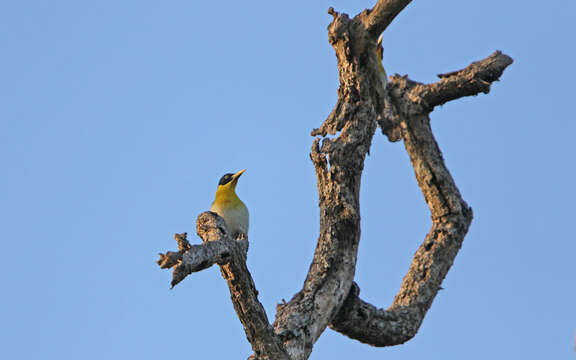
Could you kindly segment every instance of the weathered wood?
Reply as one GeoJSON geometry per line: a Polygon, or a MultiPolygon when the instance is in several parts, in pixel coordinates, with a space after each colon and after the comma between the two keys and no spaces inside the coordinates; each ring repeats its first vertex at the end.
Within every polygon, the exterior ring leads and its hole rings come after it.
{"type": "Polygon", "coordinates": [[[321,135],[314,142],[310,155],[315,167],[319,196],[320,220],[320,232],[314,257],[302,290],[286,304],[279,307],[274,325],[276,333],[281,336],[285,347],[292,359],[307,359],[315,342],[338,312],[349,291],[354,277],[360,233],[360,214],[359,197],[361,177],[365,158],[369,150],[377,125],[376,119],[383,108],[384,91],[378,73],[375,40],[371,40],[361,22],[356,19],[349,19],[347,15],[331,11],[334,18],[328,29],[330,42],[337,54],[340,82],[338,93],[338,102],[330,115],[320,127],[312,132],[312,136],[321,135]],[[372,66],[364,65],[369,60],[372,66]]]}
{"type": "MultiPolygon", "coordinates": [[[[379,309],[359,298],[359,287],[354,285],[338,315],[333,320],[331,328],[359,341],[375,346],[390,346],[403,343],[415,336],[460,248],[472,219],[472,211],[462,198],[445,164],[440,150],[431,130],[428,114],[435,106],[460,97],[474,95],[481,92],[488,93],[492,82],[497,81],[507,66],[513,62],[511,58],[498,51],[481,61],[475,62],[464,69],[440,76],[442,80],[437,83],[426,85],[412,81],[406,77],[393,76],[388,88],[390,101],[394,108],[395,121],[408,153],[420,188],[430,209],[433,224],[430,231],[417,251],[399,292],[388,310],[379,309]]],[[[391,128],[381,129],[385,132],[391,128]]]]}
{"type": "Polygon", "coordinates": [[[218,263],[229,287],[233,304],[254,352],[250,359],[281,359],[304,360],[309,357],[314,344],[328,326],[350,337],[375,346],[388,346],[403,343],[416,334],[459,250],[472,218],[472,212],[461,196],[445,164],[430,127],[429,113],[438,105],[457,98],[489,91],[491,83],[499,78],[512,59],[499,52],[462,70],[442,75],[441,80],[433,84],[421,84],[401,76],[393,76],[386,87],[382,86],[376,49],[376,38],[411,0],[380,0],[374,7],[350,18],[329,8],[333,19],[328,29],[329,41],[336,52],[340,83],[337,102],[329,117],[310,135],[315,136],[310,155],[316,171],[320,213],[320,232],[313,260],[303,287],[288,303],[279,304],[273,328],[269,323],[265,312],[257,297],[257,291],[246,265],[247,241],[231,241],[221,218],[211,212],[202,213],[198,218],[197,231],[206,243],[191,246],[179,240],[179,251],[162,255],[158,265],[165,268],[174,267],[174,277],[179,281],[192,272],[218,263]],[[360,217],[359,194],[364,161],[370,149],[372,138],[378,125],[391,141],[403,140],[419,185],[431,212],[432,227],[417,252],[390,309],[382,310],[359,299],[359,287],[353,283],[360,237],[360,217]]]}
{"type": "Polygon", "coordinates": [[[214,212],[204,212],[197,217],[197,233],[202,239],[204,243],[200,245],[183,246],[182,235],[178,234],[175,237],[181,248],[178,253],[170,252],[166,255],[162,255],[158,265],[166,267],[167,264],[174,263],[175,258],[172,286],[174,286],[192,272],[200,271],[215,264],[219,264],[223,278],[227,281],[233,305],[240,320],[257,359],[263,360],[272,359],[289,360],[282,346],[279,338],[275,335],[264,308],[258,299],[258,294],[252,277],[246,265],[246,257],[248,246],[248,240],[231,240],[224,220],[214,212]]]}
{"type": "Polygon", "coordinates": [[[375,40],[382,32],[383,32],[394,19],[412,0],[379,0],[373,8],[365,11],[358,15],[358,17],[363,23],[367,32],[371,34],[375,40]]]}
{"type": "Polygon", "coordinates": [[[417,251],[399,292],[396,296],[392,305],[388,310],[380,310],[358,298],[359,289],[355,288],[350,294],[345,305],[331,324],[333,329],[360,341],[376,346],[388,346],[400,344],[415,336],[461,246],[472,219],[472,211],[463,199],[444,163],[442,155],[433,136],[427,115],[406,117],[402,124],[405,147],[409,154],[416,177],[431,212],[432,228],[417,251]]]}
{"type": "Polygon", "coordinates": [[[419,104],[428,111],[432,111],[435,106],[442,105],[449,101],[457,99],[466,96],[472,96],[481,93],[489,93],[491,84],[499,79],[507,67],[514,62],[512,58],[499,51],[497,51],[484,59],[473,63],[463,69],[445,74],[438,74],[441,80],[435,83],[429,84],[424,84],[414,83],[407,95],[414,105],[419,104]]]}

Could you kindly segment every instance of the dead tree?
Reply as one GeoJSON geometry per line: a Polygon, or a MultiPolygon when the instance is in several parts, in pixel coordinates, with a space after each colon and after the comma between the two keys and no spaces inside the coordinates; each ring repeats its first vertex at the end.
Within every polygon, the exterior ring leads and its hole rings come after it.
{"type": "Polygon", "coordinates": [[[172,287],[193,272],[218,264],[229,287],[233,304],[254,352],[251,358],[303,360],[308,358],[316,341],[327,327],[361,342],[380,347],[402,344],[415,336],[459,250],[472,219],[472,210],[462,198],[446,166],[431,129],[429,115],[435,107],[457,98],[489,92],[491,84],[499,78],[513,60],[499,51],[461,70],[439,75],[440,81],[430,84],[417,83],[406,76],[393,75],[384,87],[378,74],[377,38],[411,0],[379,0],[376,5],[352,18],[345,14],[328,9],[333,18],[328,28],[329,40],[336,52],[340,82],[337,104],[322,125],[310,134],[315,137],[310,155],[316,170],[320,212],[320,232],[313,260],[302,289],[287,303],[278,304],[275,322],[270,324],[246,265],[247,240],[231,240],[223,220],[214,213],[204,212],[197,218],[197,233],[205,243],[190,246],[184,234],[176,236],[180,251],[163,254],[158,262],[162,268],[173,268],[172,287]],[[364,161],[377,127],[393,142],[402,140],[408,153],[420,188],[431,212],[432,226],[415,255],[398,293],[389,309],[380,309],[359,298],[359,287],[354,281],[360,232],[359,195],[364,161]]]}

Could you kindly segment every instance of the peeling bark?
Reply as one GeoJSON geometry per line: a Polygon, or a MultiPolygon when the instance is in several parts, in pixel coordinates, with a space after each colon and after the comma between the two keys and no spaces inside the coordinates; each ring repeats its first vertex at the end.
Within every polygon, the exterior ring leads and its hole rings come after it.
{"type": "Polygon", "coordinates": [[[180,251],[162,254],[158,264],[163,268],[174,268],[173,286],[191,273],[218,263],[229,287],[233,304],[254,351],[250,359],[280,359],[303,360],[309,357],[314,344],[328,326],[349,337],[374,346],[389,346],[403,343],[415,336],[461,246],[472,219],[472,210],[462,198],[446,166],[431,129],[429,114],[436,106],[461,97],[489,92],[491,83],[498,80],[512,59],[500,51],[461,70],[440,75],[440,81],[433,84],[422,84],[398,75],[393,76],[385,89],[380,81],[376,39],[411,0],[379,0],[374,7],[359,14],[353,18],[330,9],[333,20],[328,29],[329,41],[337,55],[340,84],[337,103],[327,119],[310,134],[315,137],[310,154],[316,171],[320,213],[320,232],[313,260],[302,289],[289,302],[278,305],[275,322],[271,326],[261,304],[252,278],[246,266],[247,240],[230,240],[224,221],[214,213],[206,212],[200,215],[197,222],[197,232],[204,242],[201,246],[188,244],[185,234],[176,236],[180,251]],[[400,290],[387,310],[380,309],[360,299],[358,286],[353,282],[361,233],[359,195],[364,161],[377,127],[392,141],[403,140],[420,187],[431,213],[432,227],[414,257],[400,290]]]}

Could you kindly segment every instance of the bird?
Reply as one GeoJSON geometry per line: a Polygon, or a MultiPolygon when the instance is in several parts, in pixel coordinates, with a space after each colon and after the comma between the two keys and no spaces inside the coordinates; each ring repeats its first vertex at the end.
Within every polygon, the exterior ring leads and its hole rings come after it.
{"type": "Polygon", "coordinates": [[[222,176],[219,181],[214,200],[209,211],[215,212],[224,219],[230,235],[233,239],[237,239],[247,240],[249,224],[249,213],[247,207],[237,195],[235,191],[237,183],[240,177],[245,172],[245,168],[235,173],[228,173],[222,176]]]}
{"type": "Polygon", "coordinates": [[[378,38],[377,47],[377,53],[379,61],[378,63],[379,67],[380,75],[380,79],[384,88],[386,88],[387,82],[387,75],[382,63],[383,59],[383,47],[382,43],[383,39],[382,35],[378,38]]]}

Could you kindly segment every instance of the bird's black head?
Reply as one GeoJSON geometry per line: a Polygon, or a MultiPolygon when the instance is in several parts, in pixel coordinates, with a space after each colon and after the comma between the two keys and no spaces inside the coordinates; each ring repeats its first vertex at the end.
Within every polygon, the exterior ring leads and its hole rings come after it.
{"type": "Polygon", "coordinates": [[[230,182],[233,178],[234,174],[230,173],[228,173],[221,177],[221,178],[218,184],[219,185],[225,185],[230,182]]]}

